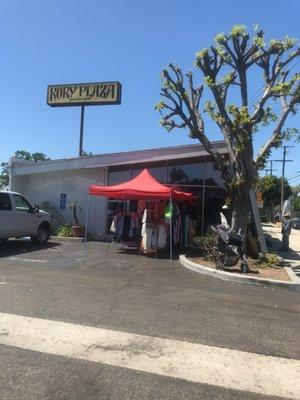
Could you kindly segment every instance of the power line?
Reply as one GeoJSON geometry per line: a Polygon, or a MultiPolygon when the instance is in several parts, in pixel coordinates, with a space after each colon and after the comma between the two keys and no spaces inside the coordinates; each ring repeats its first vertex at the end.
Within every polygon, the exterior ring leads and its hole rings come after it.
{"type": "Polygon", "coordinates": [[[300,175],[300,171],[296,172],[298,173],[291,174],[293,175],[287,177],[288,180],[291,180],[299,176],[300,176],[299,173],[300,175]]]}
{"type": "Polygon", "coordinates": [[[294,175],[300,173],[300,171],[295,171],[297,170],[293,171],[290,171],[287,176],[287,177],[291,177],[289,176],[294,175]]]}
{"type": "MultiPolygon", "coordinates": [[[[250,107],[254,106],[256,101],[259,99],[260,93],[262,90],[262,88],[259,88],[250,99],[248,103],[249,108],[250,107]]],[[[300,61],[300,59],[299,58],[289,70],[290,73],[300,61]]],[[[281,109],[279,108],[277,111],[278,111],[281,109]]],[[[276,112],[275,110],[272,111],[276,112]]]]}
{"type": "Polygon", "coordinates": [[[268,174],[268,172],[270,172],[270,176],[273,176],[273,171],[278,171],[275,169],[273,169],[273,162],[277,161],[275,160],[270,160],[269,159],[270,165],[271,163],[270,168],[267,168],[263,170],[266,172],[266,177],[268,174]]]}
{"type": "Polygon", "coordinates": [[[298,175],[297,175],[293,177],[288,179],[288,181],[292,181],[296,179],[299,179],[300,178],[300,174],[298,175]]]}

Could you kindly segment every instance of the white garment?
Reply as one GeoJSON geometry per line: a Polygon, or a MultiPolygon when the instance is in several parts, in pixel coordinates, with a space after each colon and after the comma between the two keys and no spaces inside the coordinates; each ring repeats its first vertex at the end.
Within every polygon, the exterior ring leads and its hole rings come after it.
{"type": "Polygon", "coordinates": [[[147,213],[147,209],[145,209],[143,214],[142,223],[141,236],[143,237],[146,233],[146,229],[147,213]]]}
{"type": "Polygon", "coordinates": [[[145,224],[145,231],[142,237],[142,247],[145,252],[155,249],[156,239],[157,241],[155,229],[151,227],[146,227],[146,222],[145,224]]]}

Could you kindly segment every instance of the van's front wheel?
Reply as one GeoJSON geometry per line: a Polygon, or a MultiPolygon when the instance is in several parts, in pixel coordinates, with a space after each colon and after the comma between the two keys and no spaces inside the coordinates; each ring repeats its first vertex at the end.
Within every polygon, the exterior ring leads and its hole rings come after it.
{"type": "Polygon", "coordinates": [[[38,229],[37,233],[35,236],[31,236],[31,241],[34,243],[42,244],[47,243],[48,239],[49,241],[50,233],[50,226],[49,228],[48,224],[41,224],[41,225],[38,229]]]}

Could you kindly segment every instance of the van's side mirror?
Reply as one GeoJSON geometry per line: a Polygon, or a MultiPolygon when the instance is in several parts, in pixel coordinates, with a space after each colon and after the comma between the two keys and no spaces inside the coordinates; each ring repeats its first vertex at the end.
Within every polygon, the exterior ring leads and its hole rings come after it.
{"type": "Polygon", "coordinates": [[[36,205],[35,203],[33,210],[36,214],[37,213],[39,212],[39,205],[36,205]]]}

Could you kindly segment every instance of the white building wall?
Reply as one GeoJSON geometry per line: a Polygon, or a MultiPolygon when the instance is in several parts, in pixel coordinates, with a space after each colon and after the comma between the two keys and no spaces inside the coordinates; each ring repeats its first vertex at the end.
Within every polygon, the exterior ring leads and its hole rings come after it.
{"type": "MultiPolygon", "coordinates": [[[[11,190],[16,191],[22,194],[33,204],[40,204],[47,201],[56,206],[66,222],[74,224],[71,211],[67,206],[77,200],[78,208],[77,212],[80,225],[85,225],[88,195],[88,188],[90,184],[106,185],[106,169],[84,169],[78,170],[59,172],[51,172],[18,176],[13,176],[11,183],[11,190]],[[61,194],[66,194],[66,209],[60,209],[60,198],[61,194]]],[[[107,207],[107,200],[102,197],[90,196],[90,203],[88,229],[88,233],[92,235],[94,239],[104,239],[106,235],[107,207]]]]}

